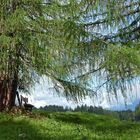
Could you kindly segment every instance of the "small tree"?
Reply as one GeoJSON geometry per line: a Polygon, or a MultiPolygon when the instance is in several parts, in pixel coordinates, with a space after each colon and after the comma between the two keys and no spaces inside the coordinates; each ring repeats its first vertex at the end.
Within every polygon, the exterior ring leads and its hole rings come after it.
{"type": "Polygon", "coordinates": [[[135,110],[134,114],[135,112],[135,120],[138,121],[140,120],[140,103],[136,106],[135,110]]]}

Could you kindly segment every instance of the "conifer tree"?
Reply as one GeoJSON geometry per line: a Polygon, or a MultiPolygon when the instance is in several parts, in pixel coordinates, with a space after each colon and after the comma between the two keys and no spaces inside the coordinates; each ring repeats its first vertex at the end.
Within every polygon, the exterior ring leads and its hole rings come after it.
{"type": "Polygon", "coordinates": [[[10,109],[15,103],[16,91],[21,90],[26,91],[37,81],[38,77],[45,75],[51,79],[57,92],[58,89],[63,89],[63,95],[69,100],[79,101],[84,97],[88,95],[98,95],[98,91],[103,85],[107,89],[108,93],[112,93],[116,96],[119,88],[125,98],[125,89],[129,88],[129,84],[131,85],[134,78],[138,78],[140,73],[140,44],[139,40],[140,34],[140,4],[139,0],[125,1],[127,0],[101,0],[68,0],[64,1],[60,0],[1,0],[0,5],[0,110],[10,109]],[[99,84],[96,88],[92,85],[96,85],[94,76],[99,80],[99,84]]]}

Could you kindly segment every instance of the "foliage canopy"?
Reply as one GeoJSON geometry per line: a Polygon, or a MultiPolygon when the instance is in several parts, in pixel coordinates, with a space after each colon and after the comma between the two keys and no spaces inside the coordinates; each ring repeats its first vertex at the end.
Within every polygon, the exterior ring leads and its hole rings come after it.
{"type": "Polygon", "coordinates": [[[112,93],[117,96],[118,89],[120,89],[125,98],[125,89],[129,88],[133,81],[133,79],[138,78],[140,73],[140,44],[139,40],[140,34],[140,4],[139,0],[133,0],[129,1],[123,0],[95,0],[65,0],[67,1],[58,0],[1,0],[0,5],[0,74],[1,79],[14,79],[14,74],[18,75],[18,88],[25,91],[36,82],[39,76],[45,75],[53,81],[56,90],[63,88],[63,95],[71,100],[77,101],[88,95],[97,95],[97,90],[104,86],[107,89],[108,93],[112,93]],[[96,88],[95,80],[99,81],[99,84],[96,88]]]}

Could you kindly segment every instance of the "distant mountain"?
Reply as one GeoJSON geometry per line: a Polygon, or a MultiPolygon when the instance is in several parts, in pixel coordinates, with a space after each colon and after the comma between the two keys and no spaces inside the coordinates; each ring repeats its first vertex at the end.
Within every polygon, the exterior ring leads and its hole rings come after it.
{"type": "Polygon", "coordinates": [[[119,104],[114,106],[110,106],[110,108],[108,109],[115,111],[121,111],[130,109],[130,110],[134,111],[136,106],[140,103],[140,100],[138,99],[134,101],[130,104],[125,104],[127,105],[123,104],[119,105],[119,104]]]}

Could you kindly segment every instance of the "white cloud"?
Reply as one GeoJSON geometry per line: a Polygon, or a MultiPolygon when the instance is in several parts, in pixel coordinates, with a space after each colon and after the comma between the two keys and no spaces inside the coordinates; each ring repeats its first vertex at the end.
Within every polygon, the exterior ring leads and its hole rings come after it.
{"type": "MultiPolygon", "coordinates": [[[[38,107],[48,105],[53,105],[68,106],[73,108],[77,106],[78,105],[86,104],[90,106],[90,105],[97,106],[102,106],[103,108],[110,109],[123,109],[131,107],[135,106],[140,100],[140,94],[136,94],[136,88],[138,92],[139,90],[140,92],[140,87],[139,85],[135,85],[133,88],[134,93],[133,94],[129,94],[129,98],[127,100],[127,107],[125,105],[124,99],[120,93],[118,100],[118,101],[112,97],[112,98],[111,102],[108,102],[107,95],[107,94],[105,91],[103,94],[99,99],[94,99],[94,100],[88,97],[80,103],[76,104],[71,101],[68,102],[64,97],[58,97],[57,95],[53,94],[54,91],[49,89],[52,87],[52,84],[48,83],[47,79],[45,79],[40,81],[40,84],[36,84],[32,90],[31,91],[31,96],[28,95],[29,98],[29,103],[31,103],[36,107],[38,107]]],[[[26,96],[28,96],[27,95],[23,95],[26,96]]]]}

